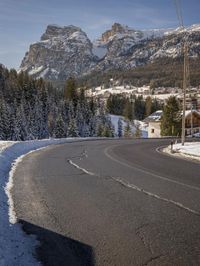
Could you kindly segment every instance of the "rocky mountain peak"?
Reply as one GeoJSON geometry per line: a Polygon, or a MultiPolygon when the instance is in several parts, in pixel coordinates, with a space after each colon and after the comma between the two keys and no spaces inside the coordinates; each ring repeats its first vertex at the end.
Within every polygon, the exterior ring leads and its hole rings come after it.
{"type": "Polygon", "coordinates": [[[128,27],[126,26],[124,26],[119,23],[115,23],[112,25],[112,29],[113,33],[125,33],[128,27]]]}
{"type": "Polygon", "coordinates": [[[101,38],[103,42],[107,42],[111,36],[112,37],[115,36],[117,34],[124,34],[130,32],[128,31],[133,31],[135,30],[131,30],[128,26],[121,25],[120,23],[115,23],[113,24],[111,29],[106,31],[106,32],[102,34],[102,38],[101,38]]]}
{"type": "Polygon", "coordinates": [[[195,58],[200,57],[200,25],[192,25],[184,30],[180,29],[170,29],[136,30],[115,22],[109,30],[102,34],[101,38],[92,43],[85,33],[78,27],[72,25],[63,27],[55,25],[49,25],[39,41],[31,45],[29,51],[25,56],[21,64],[20,70],[26,71],[31,75],[37,78],[42,77],[52,80],[63,80],[71,76],[81,76],[94,72],[92,71],[102,72],[115,69],[120,69],[125,70],[150,63],[158,59],[166,57],[174,59],[182,55],[182,40],[187,30],[189,46],[189,56],[195,58]]]}
{"type": "Polygon", "coordinates": [[[44,34],[42,35],[41,40],[42,41],[43,41],[54,38],[55,37],[64,36],[68,37],[74,33],[77,32],[81,32],[83,33],[81,29],[78,27],[72,25],[68,26],[60,27],[62,26],[54,25],[48,25],[46,30],[44,34]]]}
{"type": "Polygon", "coordinates": [[[35,77],[43,77],[49,79],[65,79],[69,76],[76,76],[81,74],[85,72],[92,67],[97,57],[92,53],[92,44],[88,37],[86,33],[84,32],[78,27],[72,25],[68,26],[62,27],[55,25],[48,25],[46,31],[42,36],[39,42],[32,44],[29,51],[25,56],[20,66],[20,70],[27,71],[31,75],[35,77]]]}

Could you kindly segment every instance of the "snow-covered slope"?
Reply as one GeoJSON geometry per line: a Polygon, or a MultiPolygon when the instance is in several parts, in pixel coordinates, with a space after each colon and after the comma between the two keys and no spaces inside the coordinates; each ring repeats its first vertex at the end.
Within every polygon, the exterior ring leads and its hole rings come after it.
{"type": "Polygon", "coordinates": [[[193,25],[183,30],[183,28],[171,29],[138,30],[116,23],[97,40],[92,43],[84,32],[80,28],[70,25],[71,26],[62,27],[55,25],[49,25],[42,36],[40,41],[31,45],[29,51],[25,56],[21,64],[20,70],[27,71],[32,75],[36,77],[43,77],[47,79],[58,80],[63,80],[70,76],[82,76],[93,71],[105,71],[113,69],[128,69],[148,63],[160,58],[165,57],[176,58],[182,56],[182,40],[186,35],[189,43],[189,55],[192,57],[200,57],[200,24],[193,25]]]}
{"type": "MultiPolygon", "coordinates": [[[[120,118],[122,122],[122,135],[124,136],[125,127],[127,126],[127,121],[123,116],[113,115],[109,114],[111,115],[109,115],[113,126],[114,126],[115,134],[115,136],[118,136],[118,122],[120,118]]],[[[135,131],[136,130],[135,125],[138,124],[141,131],[141,136],[142,138],[146,138],[148,137],[148,133],[145,123],[142,123],[144,122],[138,120],[134,120],[134,123],[132,124],[130,124],[131,130],[132,135],[134,135],[135,131]]]]}

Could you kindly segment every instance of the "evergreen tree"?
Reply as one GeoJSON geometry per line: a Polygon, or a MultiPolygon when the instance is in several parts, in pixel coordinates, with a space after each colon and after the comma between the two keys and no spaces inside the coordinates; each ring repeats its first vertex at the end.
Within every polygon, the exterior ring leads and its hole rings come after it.
{"type": "Polygon", "coordinates": [[[11,132],[10,131],[10,119],[8,107],[3,99],[1,99],[0,102],[0,139],[2,140],[6,140],[10,139],[11,132]]]}
{"type": "Polygon", "coordinates": [[[140,96],[136,98],[134,104],[134,106],[135,118],[139,120],[143,120],[145,116],[145,103],[142,96],[140,96]]]}
{"type": "Polygon", "coordinates": [[[181,125],[180,108],[178,100],[173,96],[171,96],[167,101],[165,106],[164,107],[163,114],[161,120],[161,135],[164,136],[176,136],[180,134],[181,130],[181,125]]]}
{"type": "Polygon", "coordinates": [[[148,96],[145,101],[145,116],[148,117],[152,112],[152,101],[151,97],[148,96]]]}
{"type": "Polygon", "coordinates": [[[120,117],[118,120],[118,136],[119,138],[123,136],[123,129],[122,120],[120,117]]]}
{"type": "Polygon", "coordinates": [[[68,137],[78,137],[79,136],[78,132],[77,123],[76,125],[76,121],[77,120],[73,119],[69,122],[68,131],[68,137]]]}
{"type": "Polygon", "coordinates": [[[112,132],[110,128],[109,129],[108,125],[104,125],[102,135],[102,137],[112,137],[112,132]]]}
{"type": "Polygon", "coordinates": [[[56,137],[73,136],[96,136],[97,134],[98,125],[101,125],[102,131],[100,135],[113,135],[113,128],[111,122],[107,116],[106,117],[105,107],[92,99],[89,100],[85,97],[83,88],[78,94],[75,80],[71,78],[67,80],[64,91],[53,88],[51,84],[41,79],[36,80],[32,78],[26,73],[22,72],[19,74],[14,70],[9,71],[0,65],[0,139],[5,140],[17,140],[40,139],[56,136],[56,137]]]}
{"type": "Polygon", "coordinates": [[[135,124],[135,128],[134,137],[137,138],[141,138],[142,137],[142,133],[140,127],[140,125],[137,121],[135,124]]]}
{"type": "Polygon", "coordinates": [[[71,77],[67,80],[66,85],[64,89],[64,96],[65,100],[67,100],[72,101],[76,106],[78,96],[77,93],[76,83],[74,78],[71,77]]]}
{"type": "Polygon", "coordinates": [[[129,138],[132,136],[131,127],[130,126],[130,122],[128,121],[124,129],[124,137],[129,138]]]}
{"type": "Polygon", "coordinates": [[[129,102],[129,99],[121,95],[110,95],[107,101],[107,106],[106,106],[108,113],[118,115],[122,115],[125,108],[126,103],[129,102]]]}
{"type": "Polygon", "coordinates": [[[102,124],[97,124],[97,126],[96,133],[97,137],[102,137],[103,135],[103,129],[104,131],[102,124]]]}
{"type": "Polygon", "coordinates": [[[18,108],[16,116],[14,125],[14,129],[13,140],[19,141],[23,141],[28,139],[27,128],[26,120],[24,114],[24,109],[22,105],[18,108]]]}
{"type": "Polygon", "coordinates": [[[61,113],[56,120],[55,125],[54,132],[54,136],[57,138],[64,138],[66,137],[66,133],[65,126],[62,116],[61,117],[61,113]]]}
{"type": "Polygon", "coordinates": [[[123,112],[123,116],[130,121],[132,121],[134,118],[134,114],[133,103],[132,103],[129,101],[127,101],[124,108],[123,112]]]}

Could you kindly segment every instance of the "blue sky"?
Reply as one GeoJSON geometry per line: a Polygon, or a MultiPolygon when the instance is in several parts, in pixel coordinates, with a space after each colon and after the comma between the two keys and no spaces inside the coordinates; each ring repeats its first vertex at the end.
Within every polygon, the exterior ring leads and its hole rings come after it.
{"type": "MultiPolygon", "coordinates": [[[[118,22],[137,29],[177,27],[178,23],[175,9],[174,0],[87,0],[0,0],[0,62],[9,68],[13,67],[18,68],[25,53],[28,49],[30,44],[39,40],[41,35],[45,31],[47,24],[58,24],[62,26],[72,24],[81,27],[88,35],[92,40],[100,36],[105,30],[109,29],[114,22],[118,22]]],[[[200,9],[200,0],[181,0],[185,25],[190,25],[196,23],[200,23],[199,15],[200,9]]]]}

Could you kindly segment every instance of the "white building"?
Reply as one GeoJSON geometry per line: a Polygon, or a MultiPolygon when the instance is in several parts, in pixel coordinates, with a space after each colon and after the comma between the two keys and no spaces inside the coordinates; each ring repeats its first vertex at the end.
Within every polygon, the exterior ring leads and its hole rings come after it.
{"type": "Polygon", "coordinates": [[[161,110],[159,110],[155,112],[149,116],[143,121],[148,124],[148,138],[160,138],[161,136],[161,131],[160,127],[161,123],[161,118],[163,111],[161,110]]]}
{"type": "MultiPolygon", "coordinates": [[[[200,132],[200,112],[199,112],[196,110],[186,110],[185,117],[185,136],[199,134],[200,132]]],[[[161,127],[160,129],[161,123],[161,117],[163,112],[162,110],[158,110],[145,119],[144,118],[144,122],[148,125],[148,138],[160,138],[161,136],[161,127]]]]}

